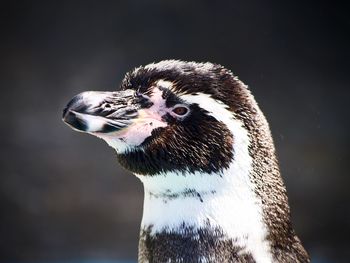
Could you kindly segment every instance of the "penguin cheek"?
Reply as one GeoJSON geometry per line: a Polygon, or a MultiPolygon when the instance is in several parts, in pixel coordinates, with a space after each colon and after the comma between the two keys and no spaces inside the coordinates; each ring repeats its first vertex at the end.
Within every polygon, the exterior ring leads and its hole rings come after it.
{"type": "Polygon", "coordinates": [[[150,120],[144,120],[141,122],[137,122],[131,125],[127,128],[122,131],[118,136],[119,137],[120,137],[122,141],[129,145],[129,146],[134,147],[141,145],[146,139],[152,135],[152,131],[158,128],[165,127],[167,126],[167,123],[165,122],[153,119],[148,119],[150,120]]]}
{"type": "Polygon", "coordinates": [[[152,132],[156,129],[165,127],[168,125],[165,121],[151,118],[147,117],[142,118],[134,119],[132,124],[118,131],[110,132],[106,133],[92,132],[89,133],[104,140],[106,143],[117,151],[117,153],[123,153],[131,151],[141,145],[148,137],[152,136],[152,132]]]}

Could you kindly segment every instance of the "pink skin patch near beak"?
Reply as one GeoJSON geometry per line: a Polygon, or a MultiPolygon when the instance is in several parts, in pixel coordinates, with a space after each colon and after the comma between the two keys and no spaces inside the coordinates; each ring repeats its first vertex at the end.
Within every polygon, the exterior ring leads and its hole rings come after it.
{"type": "Polygon", "coordinates": [[[116,135],[123,140],[123,141],[131,146],[136,146],[141,144],[147,137],[151,136],[152,131],[157,128],[162,127],[166,127],[168,123],[162,121],[160,117],[149,110],[139,110],[139,117],[128,127],[122,130],[118,133],[116,135]]]}

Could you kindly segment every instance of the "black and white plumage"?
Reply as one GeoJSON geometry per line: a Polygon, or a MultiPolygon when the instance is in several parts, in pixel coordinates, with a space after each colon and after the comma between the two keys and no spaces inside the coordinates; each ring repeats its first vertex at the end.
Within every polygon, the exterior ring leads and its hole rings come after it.
{"type": "Polygon", "coordinates": [[[118,92],[85,92],[74,97],[64,111],[63,120],[76,130],[89,133],[103,139],[116,150],[119,163],[138,177],[144,185],[145,197],[139,247],[139,262],[211,262],[215,263],[236,262],[309,262],[308,256],[294,232],[290,220],[290,212],[285,187],[280,175],[273,142],[267,122],[247,87],[227,69],[217,64],[167,60],[137,68],[126,75],[118,92]]]}

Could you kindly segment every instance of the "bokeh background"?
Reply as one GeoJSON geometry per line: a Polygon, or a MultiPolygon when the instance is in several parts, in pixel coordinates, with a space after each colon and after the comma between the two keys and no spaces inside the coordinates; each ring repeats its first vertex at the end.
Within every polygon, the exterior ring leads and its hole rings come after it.
{"type": "Polygon", "coordinates": [[[143,192],[141,183],[132,175],[119,167],[112,149],[96,138],[74,132],[61,122],[61,110],[72,96],[86,90],[116,90],[126,71],[139,65],[170,58],[220,63],[230,69],[249,85],[271,125],[279,157],[283,177],[287,186],[295,228],[315,262],[347,262],[350,256],[349,129],[349,99],[350,23],[349,8],[330,1],[167,1],[131,1],[6,1],[1,4],[1,27],[0,164],[0,262],[55,262],[80,260],[84,262],[125,260],[136,262],[139,225],[141,220],[143,192]]]}

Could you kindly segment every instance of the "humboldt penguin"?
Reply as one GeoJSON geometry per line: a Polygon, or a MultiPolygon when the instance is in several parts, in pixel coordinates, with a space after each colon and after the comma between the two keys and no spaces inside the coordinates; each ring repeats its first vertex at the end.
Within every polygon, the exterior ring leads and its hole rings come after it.
{"type": "Polygon", "coordinates": [[[273,141],[267,121],[250,91],[231,71],[218,64],[167,60],[136,68],[127,73],[118,90],[110,92],[90,91],[76,95],[68,104],[63,113],[63,120],[75,130],[93,135],[103,139],[115,150],[119,163],[138,177],[144,185],[144,204],[139,243],[139,262],[221,263],[238,262],[311,262],[292,226],[286,190],[280,174],[273,141]]]}

